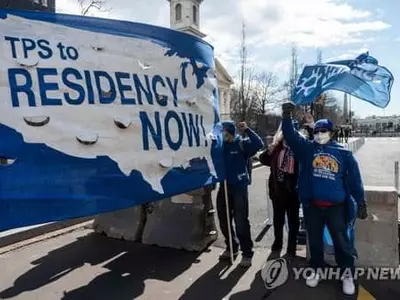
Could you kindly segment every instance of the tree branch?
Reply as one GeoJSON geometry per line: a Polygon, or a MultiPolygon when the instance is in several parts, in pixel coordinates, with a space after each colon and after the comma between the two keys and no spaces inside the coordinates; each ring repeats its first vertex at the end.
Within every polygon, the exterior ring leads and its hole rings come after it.
{"type": "Polygon", "coordinates": [[[105,0],[91,0],[86,4],[87,1],[85,0],[78,0],[81,10],[81,15],[83,16],[87,15],[90,10],[90,9],[94,8],[98,10],[100,12],[105,12],[110,11],[113,9],[110,7],[106,8],[107,1],[105,0]]]}

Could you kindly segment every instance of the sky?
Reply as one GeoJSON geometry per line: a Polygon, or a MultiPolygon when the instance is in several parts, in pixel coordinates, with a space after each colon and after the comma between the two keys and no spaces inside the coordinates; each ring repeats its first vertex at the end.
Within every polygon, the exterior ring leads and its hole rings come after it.
{"type": "MultiPolygon", "coordinates": [[[[281,81],[287,80],[289,76],[291,45],[296,42],[298,49],[299,62],[303,64],[312,64],[316,62],[317,49],[321,49],[324,62],[340,59],[351,59],[368,50],[379,62],[393,73],[395,80],[393,85],[390,103],[385,109],[381,109],[359,99],[352,97],[352,108],[356,116],[363,117],[374,115],[400,115],[400,82],[396,80],[400,71],[400,30],[400,0],[246,0],[204,0],[200,9],[200,30],[207,35],[205,39],[214,47],[215,54],[234,79],[237,79],[240,59],[239,55],[241,39],[242,22],[246,23],[246,35],[249,60],[256,72],[269,71],[276,73],[281,81]]],[[[105,12],[91,11],[89,15],[116,19],[120,19],[169,27],[170,6],[168,0],[107,0],[107,4],[112,10],[105,12]]],[[[79,13],[78,0],[57,0],[57,12],[75,14],[79,13]]]]}

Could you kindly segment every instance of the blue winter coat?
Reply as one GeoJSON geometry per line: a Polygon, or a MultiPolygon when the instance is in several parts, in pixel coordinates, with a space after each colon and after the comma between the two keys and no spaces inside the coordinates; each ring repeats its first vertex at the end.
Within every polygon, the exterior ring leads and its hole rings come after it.
{"type": "Polygon", "coordinates": [[[287,143],[293,151],[299,163],[298,195],[303,205],[308,205],[310,201],[317,200],[330,202],[335,204],[344,202],[349,199],[354,199],[357,204],[364,202],[364,189],[358,164],[352,152],[340,145],[334,141],[321,145],[313,141],[306,140],[294,129],[291,119],[285,118],[282,122],[282,129],[284,137],[287,143]]]}
{"type": "Polygon", "coordinates": [[[226,178],[229,185],[249,185],[249,175],[247,167],[247,160],[256,154],[260,150],[265,146],[261,138],[252,130],[249,127],[245,132],[249,138],[243,138],[237,135],[232,143],[224,142],[224,148],[225,170],[226,178]]]}

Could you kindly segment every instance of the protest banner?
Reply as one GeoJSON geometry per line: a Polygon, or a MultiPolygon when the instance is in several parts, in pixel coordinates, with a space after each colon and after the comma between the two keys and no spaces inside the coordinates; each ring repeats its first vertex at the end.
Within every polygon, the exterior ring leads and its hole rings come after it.
{"type": "Polygon", "coordinates": [[[86,216],[129,207],[187,192],[224,179],[223,169],[222,142],[220,131],[217,83],[213,48],[201,39],[184,33],[160,27],[123,21],[47,13],[0,10],[0,155],[5,163],[0,166],[0,230],[76,217],[86,216]]]}

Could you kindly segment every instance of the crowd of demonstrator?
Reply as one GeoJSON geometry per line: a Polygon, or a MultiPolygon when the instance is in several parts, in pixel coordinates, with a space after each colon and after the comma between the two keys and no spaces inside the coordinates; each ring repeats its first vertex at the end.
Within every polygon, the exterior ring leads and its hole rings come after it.
{"type": "MultiPolygon", "coordinates": [[[[299,210],[302,205],[310,252],[310,263],[315,272],[306,279],[306,284],[311,287],[316,287],[321,279],[317,270],[324,267],[324,253],[323,232],[326,225],[334,243],[336,262],[343,272],[342,280],[344,293],[350,295],[355,293],[354,276],[354,268],[356,253],[352,239],[348,232],[348,226],[357,217],[364,220],[367,216],[367,207],[365,202],[363,185],[358,164],[351,152],[337,142],[347,141],[351,131],[341,129],[338,133],[331,121],[327,119],[322,119],[315,122],[311,115],[306,115],[301,126],[292,116],[295,106],[292,102],[288,102],[282,105],[282,121],[272,142],[260,156],[260,162],[270,168],[270,175],[268,180],[269,196],[272,202],[273,210],[274,239],[271,258],[280,257],[283,245],[283,232],[286,215],[288,222],[288,238],[285,256],[289,260],[296,256],[297,240],[299,229],[299,210]]],[[[230,259],[231,255],[236,259],[240,249],[242,253],[241,267],[251,267],[253,252],[253,244],[250,231],[248,189],[250,178],[248,160],[265,147],[262,139],[242,121],[237,125],[233,122],[223,122],[224,150],[227,180],[227,197],[225,197],[225,186],[221,185],[217,198],[217,209],[220,226],[226,242],[226,249],[220,256],[221,260],[230,259]],[[230,216],[229,230],[225,203],[228,203],[230,216]],[[232,235],[232,248],[229,242],[229,231],[232,235]]]]}

